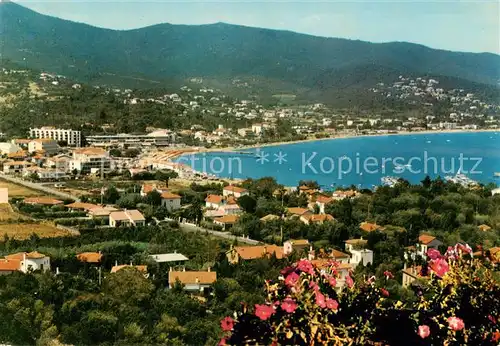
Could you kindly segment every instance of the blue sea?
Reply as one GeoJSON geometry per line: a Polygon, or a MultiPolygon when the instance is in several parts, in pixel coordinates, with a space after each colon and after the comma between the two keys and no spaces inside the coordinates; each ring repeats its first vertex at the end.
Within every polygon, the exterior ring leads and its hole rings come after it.
{"type": "Polygon", "coordinates": [[[500,184],[500,178],[494,176],[494,172],[500,172],[500,132],[466,132],[460,133],[418,134],[375,136],[333,139],[269,146],[253,149],[245,149],[235,153],[221,152],[202,153],[180,157],[177,161],[187,164],[197,171],[228,178],[256,178],[270,176],[275,178],[278,182],[287,186],[295,186],[301,180],[315,180],[325,189],[353,185],[365,188],[381,185],[381,178],[385,176],[401,177],[413,183],[418,183],[427,175],[434,177],[443,177],[461,173],[478,182],[500,184]]]}

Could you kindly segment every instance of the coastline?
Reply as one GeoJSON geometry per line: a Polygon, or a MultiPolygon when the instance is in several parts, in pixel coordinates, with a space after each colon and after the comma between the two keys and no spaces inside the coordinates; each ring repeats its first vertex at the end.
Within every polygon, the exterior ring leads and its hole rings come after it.
{"type": "Polygon", "coordinates": [[[304,143],[322,141],[341,139],[343,139],[373,137],[398,136],[403,135],[405,136],[412,135],[441,134],[470,133],[500,132],[500,129],[481,129],[479,130],[437,130],[415,131],[416,132],[407,131],[395,133],[379,134],[364,134],[360,135],[350,134],[343,134],[330,137],[320,138],[307,138],[302,140],[286,141],[267,143],[255,144],[238,147],[232,146],[216,148],[202,148],[186,154],[191,154],[207,152],[232,152],[258,148],[271,147],[304,143]]]}

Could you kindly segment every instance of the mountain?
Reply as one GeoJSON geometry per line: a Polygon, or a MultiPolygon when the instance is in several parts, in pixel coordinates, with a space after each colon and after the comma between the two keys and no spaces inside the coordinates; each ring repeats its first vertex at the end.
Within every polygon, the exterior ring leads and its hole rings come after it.
{"type": "Polygon", "coordinates": [[[0,32],[2,57],[21,62],[25,59],[25,65],[91,81],[99,80],[106,76],[110,76],[127,84],[127,80],[159,82],[197,77],[220,79],[258,77],[320,92],[336,89],[351,89],[401,74],[443,76],[460,80],[497,86],[500,79],[500,56],[488,53],[463,53],[432,49],[421,45],[399,42],[378,44],[352,40],[318,37],[291,32],[247,27],[220,23],[208,25],[181,25],[161,24],[134,30],[114,30],[99,28],[40,14],[14,3],[4,1],[0,6],[0,32]]]}

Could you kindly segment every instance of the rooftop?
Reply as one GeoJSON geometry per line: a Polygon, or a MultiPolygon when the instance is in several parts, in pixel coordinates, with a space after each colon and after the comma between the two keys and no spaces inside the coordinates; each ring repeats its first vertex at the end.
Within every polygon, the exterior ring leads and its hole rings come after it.
{"type": "Polygon", "coordinates": [[[154,254],[149,256],[154,260],[159,263],[170,262],[186,261],[189,259],[181,253],[177,253],[173,252],[175,253],[159,254],[154,254]]]}
{"type": "Polygon", "coordinates": [[[169,271],[169,283],[174,284],[178,280],[183,284],[202,284],[209,285],[214,283],[217,279],[217,273],[209,271],[169,271]]]}

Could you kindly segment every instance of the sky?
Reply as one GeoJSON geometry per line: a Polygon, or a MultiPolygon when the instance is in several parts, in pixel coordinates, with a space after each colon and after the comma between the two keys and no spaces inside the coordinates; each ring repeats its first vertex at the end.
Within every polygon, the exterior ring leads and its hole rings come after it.
{"type": "Polygon", "coordinates": [[[237,0],[215,1],[204,0],[192,1],[180,1],[158,0],[154,1],[122,0],[107,1],[99,0],[16,0],[16,2],[41,13],[105,28],[120,29],[132,29],[161,23],[182,24],[206,24],[219,22],[275,29],[281,29],[320,36],[354,39],[376,42],[404,41],[422,44],[433,48],[469,52],[489,52],[500,54],[500,0],[468,1],[459,0],[395,1],[386,0],[316,1],[304,0],[295,2],[291,1],[247,1],[237,0]]]}

